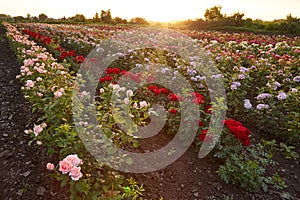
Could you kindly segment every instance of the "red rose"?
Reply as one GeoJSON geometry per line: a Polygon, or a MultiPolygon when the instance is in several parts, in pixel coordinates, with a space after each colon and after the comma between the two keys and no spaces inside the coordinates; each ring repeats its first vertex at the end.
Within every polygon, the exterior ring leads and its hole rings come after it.
{"type": "Polygon", "coordinates": [[[112,80],[112,77],[110,76],[106,76],[101,78],[100,77],[99,82],[103,83],[101,82],[110,81],[112,80]]]}
{"type": "Polygon", "coordinates": [[[156,86],[149,86],[148,89],[149,90],[156,94],[157,95],[161,94],[160,93],[160,91],[158,87],[156,86]]]}
{"type": "Polygon", "coordinates": [[[212,114],[212,106],[205,106],[205,112],[209,114],[212,114]]]}
{"type": "Polygon", "coordinates": [[[198,126],[204,126],[204,123],[202,121],[198,120],[198,126]]]}
{"type": "Polygon", "coordinates": [[[82,63],[86,60],[85,59],[84,57],[80,55],[79,57],[78,55],[75,59],[76,62],[78,63],[82,63]]]}
{"type": "Polygon", "coordinates": [[[194,103],[197,104],[204,104],[204,97],[202,96],[198,96],[200,97],[197,97],[191,101],[194,103]]]}
{"type": "Polygon", "coordinates": [[[169,90],[165,88],[161,88],[159,89],[161,93],[163,93],[168,94],[169,92],[169,90]]]}
{"type": "Polygon", "coordinates": [[[200,137],[200,140],[203,142],[205,138],[208,131],[209,130],[202,130],[200,137]]]}
{"type": "Polygon", "coordinates": [[[173,93],[170,93],[168,97],[169,97],[170,101],[182,101],[183,99],[184,98],[180,96],[173,93]]]}
{"type": "Polygon", "coordinates": [[[213,141],[213,137],[211,135],[207,135],[208,130],[202,130],[200,137],[200,140],[203,142],[212,142],[213,141]]]}
{"type": "Polygon", "coordinates": [[[124,75],[128,72],[126,70],[122,70],[121,73],[123,75],[124,75]]]}
{"type": "Polygon", "coordinates": [[[244,146],[249,146],[251,144],[250,139],[246,139],[248,140],[244,140],[243,143],[244,146]]]}
{"type": "Polygon", "coordinates": [[[175,114],[177,113],[177,110],[173,108],[174,109],[169,110],[170,113],[175,114]]]}

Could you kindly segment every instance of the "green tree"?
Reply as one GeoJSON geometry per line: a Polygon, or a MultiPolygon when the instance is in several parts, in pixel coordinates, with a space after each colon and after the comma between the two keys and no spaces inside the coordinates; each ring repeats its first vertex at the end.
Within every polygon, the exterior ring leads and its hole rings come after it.
{"type": "Polygon", "coordinates": [[[286,21],[289,23],[295,22],[299,22],[299,19],[296,17],[294,17],[290,14],[289,13],[286,17],[286,21]]]}
{"type": "Polygon", "coordinates": [[[120,24],[126,24],[127,22],[127,20],[125,19],[123,19],[119,17],[115,17],[114,20],[115,23],[120,24]]]}
{"type": "Polygon", "coordinates": [[[113,23],[113,20],[111,16],[111,12],[109,8],[107,11],[101,10],[101,21],[105,23],[109,23],[107,24],[113,23]]]}
{"type": "Polygon", "coordinates": [[[136,18],[132,18],[130,21],[130,23],[135,24],[144,25],[148,25],[149,24],[144,18],[138,17],[134,17],[136,18]]]}
{"type": "Polygon", "coordinates": [[[26,19],[22,16],[15,16],[17,17],[13,17],[15,21],[22,21],[26,19]]]}
{"type": "Polygon", "coordinates": [[[241,26],[243,22],[242,17],[243,19],[244,15],[245,14],[237,12],[227,18],[233,23],[233,25],[237,26],[241,26]]]}
{"type": "Polygon", "coordinates": [[[221,15],[221,11],[222,7],[220,6],[215,6],[209,9],[206,9],[204,16],[206,20],[213,21],[219,20],[223,18],[224,17],[222,13],[221,15]]]}
{"type": "Polygon", "coordinates": [[[48,16],[44,14],[40,14],[38,17],[39,21],[45,21],[48,17],[48,16]]]}
{"type": "Polygon", "coordinates": [[[3,14],[0,14],[0,20],[10,20],[13,18],[9,15],[3,14]]]}
{"type": "Polygon", "coordinates": [[[96,12],[95,17],[93,19],[94,22],[99,22],[100,20],[98,12],[96,12]]]}
{"type": "Polygon", "coordinates": [[[85,22],[86,21],[86,17],[84,15],[80,14],[76,14],[75,16],[71,18],[72,21],[77,22],[85,22]]]}

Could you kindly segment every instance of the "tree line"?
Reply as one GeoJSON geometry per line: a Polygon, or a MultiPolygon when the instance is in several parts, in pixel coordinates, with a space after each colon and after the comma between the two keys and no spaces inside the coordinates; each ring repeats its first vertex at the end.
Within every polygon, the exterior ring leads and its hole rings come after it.
{"type": "Polygon", "coordinates": [[[0,14],[0,20],[12,21],[16,21],[21,22],[19,21],[40,22],[55,22],[59,23],[63,22],[70,23],[94,23],[115,24],[133,24],[144,25],[148,25],[149,23],[148,21],[141,17],[136,17],[129,20],[129,21],[125,19],[118,17],[112,18],[110,9],[106,10],[108,11],[102,10],[101,9],[100,16],[98,12],[97,11],[94,17],[90,19],[86,18],[83,14],[77,14],[74,16],[66,18],[67,17],[63,17],[59,19],[50,18],[45,14],[43,13],[38,16],[32,16],[29,14],[27,14],[27,17],[19,16],[11,17],[10,15],[0,14]]]}
{"type": "MultiPolygon", "coordinates": [[[[258,31],[263,32],[277,33],[300,34],[300,18],[294,17],[291,14],[287,15],[285,19],[274,20],[270,22],[263,21],[258,19],[254,20],[250,18],[245,18],[244,13],[237,12],[231,15],[227,15],[222,13],[222,6],[214,6],[205,10],[204,19],[200,18],[199,19],[191,20],[191,19],[169,24],[169,27],[188,29],[197,30],[213,30],[236,31],[247,31],[254,32],[258,31]]],[[[27,13],[27,17],[19,16],[13,17],[4,14],[0,14],[0,20],[17,21],[47,22],[48,23],[92,23],[115,24],[126,24],[149,25],[150,23],[144,18],[140,17],[136,17],[129,20],[124,19],[119,17],[112,18],[110,9],[106,10],[101,10],[101,13],[96,12],[93,18],[88,19],[82,14],[77,14],[74,16],[66,18],[66,17],[58,19],[49,18],[46,14],[41,14],[38,16],[32,16],[27,13]]],[[[155,24],[159,26],[159,23],[155,24]]]]}
{"type": "Polygon", "coordinates": [[[270,21],[263,21],[259,19],[254,20],[250,18],[245,18],[244,13],[237,12],[231,15],[227,16],[226,14],[222,14],[221,9],[223,8],[220,6],[214,6],[214,7],[207,9],[204,14],[204,19],[189,20],[183,21],[178,23],[177,26],[183,26],[183,27],[195,30],[199,29],[203,30],[204,29],[223,30],[228,31],[248,31],[253,32],[258,31],[268,33],[279,33],[296,34],[300,34],[300,18],[294,17],[290,14],[287,15],[285,19],[281,19],[270,21]]]}

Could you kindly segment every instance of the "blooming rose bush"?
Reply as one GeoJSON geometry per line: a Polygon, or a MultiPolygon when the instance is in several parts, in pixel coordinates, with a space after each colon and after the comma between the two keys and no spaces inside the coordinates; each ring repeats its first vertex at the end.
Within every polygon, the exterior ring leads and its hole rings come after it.
{"type": "MultiPolygon", "coordinates": [[[[59,167],[58,171],[59,171],[63,174],[68,174],[71,178],[72,180],[76,181],[80,179],[83,175],[80,170],[82,169],[78,166],[84,163],[83,162],[76,154],[72,154],[74,155],[69,155],[59,162],[59,167]]],[[[53,171],[55,168],[54,164],[50,163],[47,163],[46,168],[51,171],[53,171]]]]}

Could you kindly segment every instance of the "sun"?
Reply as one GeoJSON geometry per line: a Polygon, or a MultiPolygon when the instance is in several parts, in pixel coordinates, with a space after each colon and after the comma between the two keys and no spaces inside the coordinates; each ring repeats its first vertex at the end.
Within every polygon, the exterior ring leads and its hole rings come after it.
{"type": "Polygon", "coordinates": [[[199,1],[199,6],[195,6],[191,7],[191,5],[195,4],[195,0],[184,0],[186,1],[178,0],[161,0],[143,1],[139,1],[131,0],[129,1],[118,2],[118,8],[114,7],[112,10],[112,14],[116,13],[116,14],[121,16],[119,17],[124,17],[128,19],[135,17],[142,17],[149,21],[166,22],[177,20],[191,19],[204,17],[202,11],[210,5],[204,1],[199,1]]]}

